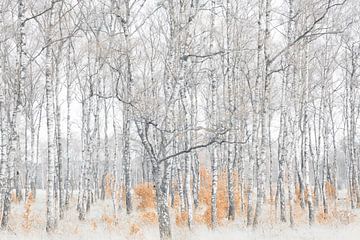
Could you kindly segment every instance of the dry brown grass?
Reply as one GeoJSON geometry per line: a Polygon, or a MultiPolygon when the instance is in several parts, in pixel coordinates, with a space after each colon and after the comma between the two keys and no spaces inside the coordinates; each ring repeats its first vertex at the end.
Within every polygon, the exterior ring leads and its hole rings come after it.
{"type": "Polygon", "coordinates": [[[32,192],[30,192],[26,200],[24,208],[25,208],[25,210],[23,216],[23,222],[22,227],[26,230],[30,230],[32,225],[32,220],[30,214],[31,216],[32,207],[32,203],[33,205],[34,200],[32,192]]]}

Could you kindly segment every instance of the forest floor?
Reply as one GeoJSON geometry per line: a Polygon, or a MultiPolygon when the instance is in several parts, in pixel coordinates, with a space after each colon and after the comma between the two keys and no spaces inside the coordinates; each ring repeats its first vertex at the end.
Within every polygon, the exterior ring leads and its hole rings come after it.
{"type": "MultiPolygon", "coordinates": [[[[153,202],[148,198],[152,196],[145,191],[150,190],[146,188],[141,191],[135,191],[136,200],[134,213],[127,215],[120,212],[116,225],[112,212],[112,199],[100,200],[93,204],[85,221],[78,221],[76,207],[76,198],[71,199],[70,209],[66,211],[64,219],[59,222],[57,231],[52,234],[45,233],[46,215],[46,196],[44,191],[38,191],[36,201],[24,205],[23,201],[19,203],[13,203],[10,218],[10,230],[6,232],[0,232],[0,240],[51,239],[90,239],[159,239],[158,227],[156,223],[156,216],[153,202]]],[[[264,222],[256,229],[246,227],[244,216],[238,215],[235,221],[221,220],[216,230],[210,230],[207,225],[206,206],[200,206],[195,212],[194,218],[195,224],[191,231],[187,228],[185,215],[178,214],[177,210],[171,209],[173,239],[222,239],[226,240],[237,239],[289,239],[293,240],[300,239],[332,240],[345,239],[359,239],[360,233],[360,211],[356,210],[352,211],[346,206],[338,206],[336,211],[332,209],[327,217],[318,211],[316,217],[316,223],[310,228],[306,222],[306,210],[295,209],[295,219],[296,223],[293,228],[289,227],[289,223],[281,223],[275,220],[275,213],[269,210],[275,207],[269,203],[264,211],[264,222]]],[[[222,215],[221,208],[218,215],[222,215]]]]}

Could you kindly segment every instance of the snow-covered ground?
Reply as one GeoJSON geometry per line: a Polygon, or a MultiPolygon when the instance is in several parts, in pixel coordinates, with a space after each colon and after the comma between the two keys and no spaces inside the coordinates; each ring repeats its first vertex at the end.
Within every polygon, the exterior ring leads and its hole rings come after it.
{"type": "MultiPolygon", "coordinates": [[[[46,209],[45,196],[45,192],[38,192],[37,200],[31,207],[28,229],[24,227],[25,220],[24,215],[24,203],[13,204],[10,223],[10,230],[6,232],[0,232],[0,240],[13,240],[62,239],[82,239],[86,240],[113,239],[159,239],[159,235],[157,225],[153,224],[146,224],[141,220],[136,212],[128,217],[124,214],[120,214],[118,225],[114,225],[111,216],[111,201],[100,201],[92,206],[91,210],[87,217],[86,221],[80,222],[77,218],[75,199],[72,200],[70,209],[66,214],[65,219],[59,222],[59,228],[54,234],[47,234],[45,231],[45,225],[46,221],[45,216],[46,209]]],[[[175,225],[175,221],[173,221],[173,239],[204,239],[208,240],[217,239],[229,240],[234,239],[283,239],[289,240],[304,239],[309,240],[313,239],[340,240],[345,239],[356,240],[360,239],[360,211],[355,211],[351,216],[352,220],[347,224],[336,219],[326,224],[316,224],[310,228],[306,223],[299,223],[291,229],[287,223],[263,224],[256,229],[245,227],[244,219],[240,218],[232,223],[224,222],[214,231],[209,230],[208,226],[200,225],[195,225],[191,232],[185,227],[179,227],[175,225]]]]}

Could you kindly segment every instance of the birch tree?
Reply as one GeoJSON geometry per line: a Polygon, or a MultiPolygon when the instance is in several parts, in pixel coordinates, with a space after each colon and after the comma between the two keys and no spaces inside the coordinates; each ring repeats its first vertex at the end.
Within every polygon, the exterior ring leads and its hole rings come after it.
{"type": "Polygon", "coordinates": [[[51,66],[52,61],[51,54],[51,43],[53,36],[53,20],[55,1],[51,1],[51,8],[48,18],[48,22],[46,36],[46,45],[47,47],[45,51],[46,63],[45,67],[46,89],[46,107],[47,129],[47,153],[48,151],[47,160],[48,171],[47,178],[47,216],[46,231],[51,232],[55,230],[56,226],[55,199],[54,200],[55,182],[56,175],[55,168],[55,142],[54,144],[55,136],[55,130],[54,107],[53,103],[54,101],[54,93],[52,73],[53,70],[51,66]]]}

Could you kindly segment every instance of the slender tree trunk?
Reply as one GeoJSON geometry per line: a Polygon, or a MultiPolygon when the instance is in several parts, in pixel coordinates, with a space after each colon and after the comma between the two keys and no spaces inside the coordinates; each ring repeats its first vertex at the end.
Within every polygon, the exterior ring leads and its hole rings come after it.
{"type": "MultiPolygon", "coordinates": [[[[110,171],[110,163],[109,148],[108,129],[108,108],[107,103],[105,98],[104,101],[104,107],[103,105],[104,111],[104,144],[105,162],[104,171],[103,176],[109,175],[107,176],[112,178],[115,176],[111,176],[110,171]]],[[[106,95],[106,87],[105,80],[104,78],[103,87],[103,94],[106,95]]]]}
{"type": "Polygon", "coordinates": [[[259,37],[258,44],[263,45],[264,55],[264,64],[265,62],[264,71],[261,61],[258,55],[258,77],[262,77],[262,85],[263,89],[262,94],[263,94],[262,98],[260,111],[259,116],[261,133],[260,150],[259,154],[256,159],[257,177],[257,195],[256,208],[254,220],[253,225],[255,226],[259,223],[262,212],[263,206],[265,199],[265,160],[266,134],[266,123],[267,111],[269,99],[269,93],[268,93],[270,82],[270,77],[269,73],[270,71],[268,47],[268,42],[270,35],[269,29],[270,19],[270,10],[271,0],[260,0],[259,13],[259,37]],[[265,1],[265,25],[264,38],[263,41],[261,37],[262,31],[262,24],[263,18],[262,14],[264,1],[265,1]]]}
{"type": "Polygon", "coordinates": [[[177,181],[180,205],[180,210],[181,212],[185,212],[185,202],[183,186],[183,179],[182,175],[181,162],[179,158],[175,158],[175,159],[177,166],[177,181]]]}
{"type": "Polygon", "coordinates": [[[4,202],[6,198],[8,179],[8,160],[6,154],[6,148],[7,144],[6,139],[7,139],[6,134],[6,129],[5,106],[5,95],[6,91],[5,78],[5,74],[6,60],[5,53],[7,53],[6,48],[3,44],[0,44],[1,49],[4,53],[1,59],[1,65],[0,88],[0,219],[2,219],[4,206],[4,202]]]}
{"type": "MultiPolygon", "coordinates": [[[[130,123],[131,125],[130,116],[130,107],[126,102],[123,106],[123,155],[124,165],[126,200],[125,198],[126,206],[126,211],[129,215],[132,211],[132,197],[131,190],[132,186],[131,179],[131,172],[130,139],[129,137],[130,133],[130,123]]],[[[124,33],[125,43],[126,70],[126,80],[124,93],[126,97],[127,102],[131,102],[133,80],[132,73],[132,69],[130,44],[131,44],[129,33],[130,22],[130,6],[129,0],[125,0],[125,16],[122,20],[122,25],[124,33]]]]}
{"type": "MultiPolygon", "coordinates": [[[[8,226],[10,210],[11,206],[10,195],[16,183],[15,174],[16,150],[17,149],[16,145],[19,137],[17,131],[17,119],[20,108],[22,93],[22,85],[25,81],[26,76],[25,61],[24,57],[25,53],[25,34],[24,30],[25,18],[24,14],[25,12],[25,6],[23,0],[18,0],[18,25],[19,35],[17,43],[18,58],[17,61],[18,67],[17,78],[15,84],[15,98],[14,106],[12,114],[12,118],[7,121],[10,123],[10,134],[8,142],[9,146],[8,154],[7,167],[4,168],[4,171],[8,171],[8,177],[6,191],[4,192],[3,209],[1,221],[1,228],[5,230],[8,226]]],[[[5,58],[3,61],[3,65],[5,68],[5,58]]]]}
{"type": "MultiPolygon", "coordinates": [[[[217,195],[218,173],[218,160],[216,154],[216,150],[215,146],[210,146],[210,148],[211,170],[212,179],[211,186],[211,227],[214,228],[217,226],[217,195]]],[[[216,127],[217,116],[215,115],[216,109],[217,84],[213,60],[211,57],[210,62],[210,89],[211,93],[210,108],[211,106],[209,120],[210,127],[216,127]]],[[[215,0],[211,0],[211,10],[210,23],[211,27],[210,34],[210,52],[212,52],[214,47],[215,15],[215,9],[216,5],[215,0]]]]}
{"type": "Polygon", "coordinates": [[[304,115],[303,123],[304,145],[304,160],[305,182],[305,186],[307,194],[308,213],[309,219],[309,223],[311,226],[314,222],[314,212],[312,198],[312,191],[310,183],[310,171],[309,164],[310,158],[308,150],[309,146],[308,141],[308,115],[309,87],[309,77],[308,54],[308,49],[309,47],[307,42],[306,46],[305,55],[305,67],[304,72],[305,70],[304,77],[305,75],[304,84],[304,110],[303,117],[304,115]]]}
{"type": "Polygon", "coordinates": [[[60,92],[60,78],[59,74],[60,74],[59,70],[61,50],[62,46],[58,46],[58,55],[55,61],[55,113],[56,133],[57,155],[57,171],[59,202],[59,215],[60,219],[63,219],[64,215],[64,209],[65,201],[63,175],[63,147],[62,143],[61,122],[61,113],[59,96],[60,92]]]}
{"type": "Polygon", "coordinates": [[[67,115],[66,120],[67,118],[66,125],[66,165],[65,186],[65,207],[69,209],[70,195],[70,155],[71,133],[71,119],[70,115],[71,111],[71,81],[70,77],[71,69],[71,56],[70,52],[71,48],[70,43],[69,44],[67,54],[67,59],[66,80],[66,93],[67,115]]]}
{"type": "Polygon", "coordinates": [[[159,226],[160,235],[160,239],[167,240],[171,239],[171,227],[169,210],[166,196],[167,194],[165,186],[164,181],[167,181],[165,179],[161,179],[161,170],[159,164],[155,158],[154,152],[152,147],[148,140],[148,130],[149,126],[148,123],[142,124],[135,122],[138,132],[138,134],[141,140],[143,145],[148,153],[151,154],[150,160],[152,164],[152,174],[155,187],[156,197],[155,195],[157,206],[157,211],[159,226]]]}
{"type": "MultiPolygon", "coordinates": [[[[53,10],[50,10],[50,14],[49,23],[47,31],[46,40],[47,46],[45,55],[46,59],[45,69],[46,85],[46,103],[47,125],[47,135],[48,153],[47,160],[48,158],[47,166],[48,164],[47,185],[47,215],[46,232],[52,232],[55,230],[56,226],[55,197],[54,199],[55,183],[56,174],[55,169],[55,150],[56,148],[54,143],[55,137],[55,129],[54,108],[53,101],[54,103],[54,93],[51,61],[52,63],[51,52],[51,44],[53,32],[52,33],[53,23],[53,10]]],[[[52,9],[56,1],[52,0],[51,5],[52,9]]]]}

